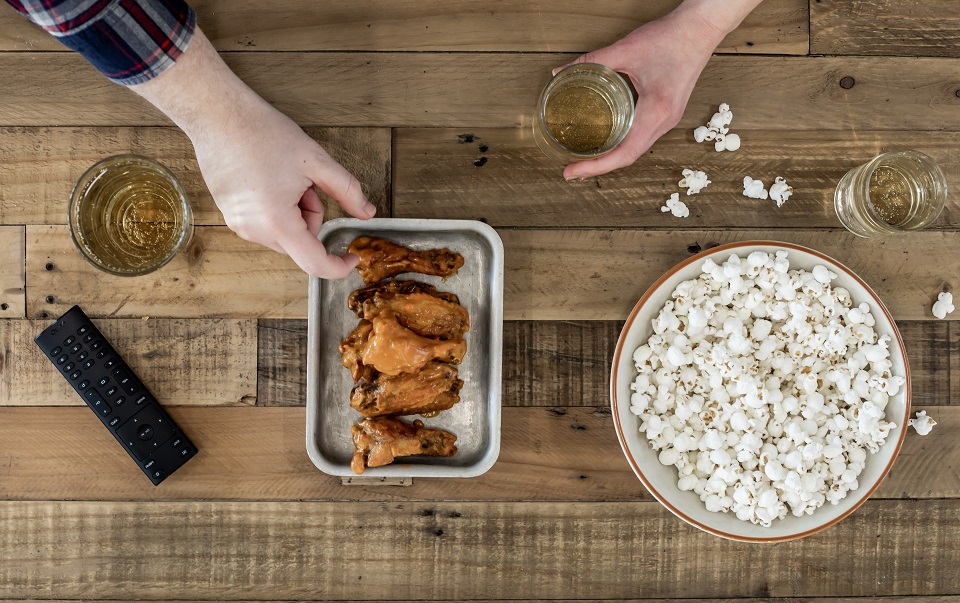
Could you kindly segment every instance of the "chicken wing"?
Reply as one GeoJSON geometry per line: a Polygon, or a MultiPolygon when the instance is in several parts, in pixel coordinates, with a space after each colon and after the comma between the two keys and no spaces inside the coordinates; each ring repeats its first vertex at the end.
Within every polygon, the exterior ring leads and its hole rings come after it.
{"type": "Polygon", "coordinates": [[[446,278],[455,274],[464,263],[462,256],[447,249],[437,249],[422,251],[413,250],[384,239],[365,236],[354,239],[347,251],[360,257],[360,262],[357,268],[365,283],[369,285],[398,274],[412,272],[440,276],[446,278]]]}
{"type": "Polygon", "coordinates": [[[417,281],[409,280],[405,281],[390,281],[382,282],[359,289],[351,293],[348,299],[348,308],[362,318],[362,307],[364,302],[378,295],[393,294],[425,293],[435,297],[459,305],[459,298],[454,293],[439,291],[431,285],[417,281]]]}
{"type": "Polygon", "coordinates": [[[361,380],[373,381],[376,377],[376,371],[370,366],[366,365],[363,361],[363,349],[374,327],[370,321],[361,320],[357,327],[339,344],[338,348],[341,354],[342,363],[345,368],[349,369],[355,383],[361,380]]]}
{"type": "Polygon", "coordinates": [[[400,324],[395,314],[390,309],[382,309],[372,321],[372,329],[361,351],[362,365],[373,367],[376,371],[389,375],[397,375],[401,373],[413,373],[419,371],[429,362],[434,360],[451,364],[460,364],[466,351],[466,342],[462,339],[443,341],[420,336],[400,324]]]}
{"type": "Polygon", "coordinates": [[[457,378],[458,372],[456,368],[431,361],[420,372],[395,376],[382,375],[375,381],[357,385],[351,392],[351,406],[366,418],[384,415],[413,415],[434,416],[441,411],[449,409],[460,400],[459,394],[464,382],[457,378]]]}
{"type": "Polygon", "coordinates": [[[437,298],[425,293],[412,293],[408,294],[379,294],[365,301],[361,310],[362,318],[372,321],[384,311],[389,310],[395,315],[399,324],[419,335],[446,340],[460,340],[469,328],[469,315],[462,306],[437,298]]]}
{"type": "Polygon", "coordinates": [[[351,464],[352,471],[361,475],[367,467],[376,467],[390,464],[398,457],[417,455],[438,456],[451,456],[457,452],[455,444],[457,437],[452,433],[442,430],[425,428],[422,421],[417,420],[411,425],[399,419],[385,416],[365,419],[351,427],[355,449],[351,464]]]}

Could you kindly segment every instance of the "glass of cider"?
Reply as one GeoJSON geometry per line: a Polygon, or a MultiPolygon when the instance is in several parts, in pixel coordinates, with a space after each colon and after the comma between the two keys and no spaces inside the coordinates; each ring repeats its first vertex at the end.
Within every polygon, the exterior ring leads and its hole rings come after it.
{"type": "Polygon", "coordinates": [[[850,170],[840,181],[835,191],[834,202],[836,213],[842,224],[855,235],[866,238],[881,235],[894,234],[918,230],[930,224],[939,216],[946,204],[947,186],[945,175],[934,159],[923,153],[912,150],[901,150],[881,154],[865,164],[850,170]]]}
{"type": "Polygon", "coordinates": [[[108,273],[121,276],[136,276],[149,273],[167,264],[190,240],[193,234],[192,211],[183,188],[171,171],[155,160],[137,155],[119,155],[104,159],[87,170],[75,185],[69,202],[68,223],[74,243],[83,256],[95,266],[108,273]]]}
{"type": "Polygon", "coordinates": [[[540,94],[532,132],[538,145],[547,156],[562,163],[568,163],[597,158],[608,153],[621,143],[629,131],[634,117],[634,99],[627,81],[618,73],[603,65],[591,63],[580,63],[565,67],[551,79],[540,94]]]}

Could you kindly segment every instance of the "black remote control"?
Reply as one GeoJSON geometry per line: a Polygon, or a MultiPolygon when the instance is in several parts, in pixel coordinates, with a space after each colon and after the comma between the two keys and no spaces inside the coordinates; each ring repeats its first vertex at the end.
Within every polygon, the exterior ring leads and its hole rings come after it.
{"type": "Polygon", "coordinates": [[[159,484],[198,452],[195,447],[95,326],[78,306],[74,306],[54,323],[35,338],[35,342],[68,381],[155,485],[159,484]]]}

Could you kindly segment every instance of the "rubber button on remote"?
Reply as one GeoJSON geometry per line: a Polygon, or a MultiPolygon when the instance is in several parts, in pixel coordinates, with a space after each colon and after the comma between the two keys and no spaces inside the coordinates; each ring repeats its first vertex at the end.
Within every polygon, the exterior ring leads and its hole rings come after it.
{"type": "Polygon", "coordinates": [[[115,427],[120,421],[120,417],[115,417],[110,420],[109,425],[111,427],[115,427]]]}
{"type": "Polygon", "coordinates": [[[106,396],[110,397],[114,396],[118,391],[118,388],[115,386],[111,386],[106,392],[106,396]]]}
{"type": "Polygon", "coordinates": [[[100,395],[96,389],[91,389],[84,394],[84,395],[95,411],[99,414],[103,416],[110,414],[111,410],[104,399],[100,395]]]}
{"type": "Polygon", "coordinates": [[[78,343],[76,344],[69,349],[70,353],[76,353],[82,350],[82,345],[78,343]]]}
{"type": "Polygon", "coordinates": [[[69,362],[71,363],[66,364],[63,368],[64,371],[67,372],[73,371],[75,367],[75,363],[69,362]]]}
{"type": "Polygon", "coordinates": [[[111,373],[127,394],[132,394],[136,392],[137,386],[132,377],[121,367],[116,369],[111,373]]]}
{"type": "Polygon", "coordinates": [[[78,386],[81,390],[85,389],[90,386],[90,381],[88,380],[84,380],[80,382],[78,386]]]}
{"type": "Polygon", "coordinates": [[[70,336],[64,341],[63,345],[65,346],[69,346],[73,344],[76,339],[74,336],[70,336]]]}
{"type": "Polygon", "coordinates": [[[78,329],[77,334],[79,335],[83,335],[89,330],[89,326],[87,325],[83,325],[78,329]]]}
{"type": "Polygon", "coordinates": [[[79,378],[81,375],[81,371],[76,371],[69,375],[71,380],[75,380],[79,378]]]}
{"type": "Polygon", "coordinates": [[[83,361],[89,356],[88,352],[84,351],[77,356],[76,360],[79,361],[83,361]]]}
{"type": "Polygon", "coordinates": [[[57,359],[57,363],[62,365],[64,363],[68,360],[68,355],[64,354],[57,359]]]}
{"type": "Polygon", "coordinates": [[[145,441],[149,440],[153,437],[154,433],[153,427],[147,424],[141,426],[137,434],[140,439],[145,441]]]}
{"type": "Polygon", "coordinates": [[[109,377],[102,377],[98,382],[98,384],[102,387],[108,384],[109,382],[109,377]]]}
{"type": "Polygon", "coordinates": [[[55,357],[62,353],[62,349],[59,347],[55,347],[50,353],[50,357],[55,357]]]}
{"type": "Polygon", "coordinates": [[[152,467],[156,464],[156,460],[152,459],[143,465],[145,469],[149,469],[152,467]]]}
{"type": "Polygon", "coordinates": [[[83,338],[83,342],[86,343],[88,343],[93,340],[94,336],[93,334],[89,334],[83,338]]]}
{"type": "Polygon", "coordinates": [[[111,359],[107,361],[106,361],[104,365],[105,368],[108,369],[112,368],[115,364],[116,363],[115,359],[111,359]]]}
{"type": "Polygon", "coordinates": [[[87,360],[83,365],[84,370],[85,369],[89,369],[94,366],[95,362],[94,360],[90,359],[91,360],[87,360]]]}
{"type": "Polygon", "coordinates": [[[101,343],[103,342],[98,340],[91,344],[91,349],[95,351],[99,349],[103,344],[101,343]]]}
{"type": "Polygon", "coordinates": [[[118,434],[138,460],[143,460],[176,432],[154,404],[144,408],[117,430],[118,434]],[[142,440],[141,433],[150,438],[142,440]],[[144,427],[151,427],[150,431],[146,431],[144,427]]]}

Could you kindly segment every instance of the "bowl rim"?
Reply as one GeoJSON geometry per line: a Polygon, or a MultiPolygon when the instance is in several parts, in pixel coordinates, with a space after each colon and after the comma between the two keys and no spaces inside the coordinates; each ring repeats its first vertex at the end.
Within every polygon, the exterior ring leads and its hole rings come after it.
{"type": "Polygon", "coordinates": [[[678,518],[708,533],[735,541],[762,543],[784,542],[801,538],[820,532],[835,525],[858,509],[876,490],[885,480],[898,456],[905,438],[907,427],[905,421],[890,460],[876,481],[849,509],[832,520],[798,533],[767,537],[754,537],[731,533],[705,524],[692,518],[678,509],[652,485],[629,450],[618,410],[617,391],[618,369],[626,337],[641,309],[655,292],[670,278],[684,268],[711,255],[740,248],[755,246],[780,247],[813,255],[844,271],[864,288],[877,304],[889,321],[893,329],[905,367],[905,407],[904,420],[908,419],[911,413],[912,389],[911,372],[905,346],[895,321],[883,302],[873,289],[846,265],[823,253],[797,244],[768,240],[751,240],[749,241],[728,243],[702,251],[676,264],[650,286],[636,304],[624,324],[617,342],[611,368],[610,391],[611,411],[618,440],[625,456],[633,471],[647,490],[664,506],[678,518]]]}

